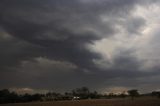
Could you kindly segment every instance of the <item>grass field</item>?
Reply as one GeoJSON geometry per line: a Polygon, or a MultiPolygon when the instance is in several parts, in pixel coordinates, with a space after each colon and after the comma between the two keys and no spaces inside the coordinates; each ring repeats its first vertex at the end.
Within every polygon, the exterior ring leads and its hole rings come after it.
{"type": "Polygon", "coordinates": [[[0,106],[160,106],[160,99],[156,98],[144,97],[146,98],[142,97],[144,98],[136,98],[136,99],[132,101],[132,100],[128,98],[122,99],[107,99],[91,100],[83,100],[67,101],[62,101],[46,102],[42,102],[30,103],[26,103],[10,104],[1,104],[0,106]]]}

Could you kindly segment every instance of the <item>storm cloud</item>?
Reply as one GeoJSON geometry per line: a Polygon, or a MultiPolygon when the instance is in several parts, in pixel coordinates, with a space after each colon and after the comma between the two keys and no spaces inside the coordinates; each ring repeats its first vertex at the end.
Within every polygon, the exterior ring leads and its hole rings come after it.
{"type": "Polygon", "coordinates": [[[0,81],[1,88],[10,88],[15,87],[19,88],[48,89],[63,91],[78,87],[85,86],[105,92],[105,89],[114,87],[131,88],[135,87],[142,90],[144,86],[149,88],[144,91],[159,89],[158,83],[160,79],[155,76],[159,76],[159,64],[160,62],[158,34],[159,24],[159,2],[156,0],[146,0],[145,2],[141,0],[65,0],[12,0],[1,0],[0,3],[0,81]],[[151,79],[148,81],[145,79],[151,79]]]}

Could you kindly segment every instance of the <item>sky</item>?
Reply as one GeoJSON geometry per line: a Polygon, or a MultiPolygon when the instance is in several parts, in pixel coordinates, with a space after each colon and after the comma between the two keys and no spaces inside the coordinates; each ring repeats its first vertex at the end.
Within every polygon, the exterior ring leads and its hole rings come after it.
{"type": "Polygon", "coordinates": [[[51,90],[62,92],[76,88],[86,86],[91,89],[101,91],[99,92],[121,91],[129,89],[137,89],[143,92],[148,92],[160,89],[160,43],[159,41],[160,37],[159,32],[160,34],[160,1],[158,0],[0,0],[0,89],[6,88],[15,89],[21,91],[25,90],[29,91],[42,90],[42,91],[51,90]]]}

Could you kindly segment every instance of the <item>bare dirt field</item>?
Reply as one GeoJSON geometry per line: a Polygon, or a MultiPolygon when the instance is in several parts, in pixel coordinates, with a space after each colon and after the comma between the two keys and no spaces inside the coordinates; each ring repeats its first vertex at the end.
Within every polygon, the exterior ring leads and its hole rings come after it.
{"type": "Polygon", "coordinates": [[[136,99],[132,101],[132,100],[128,98],[122,99],[107,99],[91,100],[83,100],[67,101],[62,101],[46,102],[26,103],[10,104],[1,104],[0,106],[160,106],[160,99],[156,98],[152,98],[144,97],[146,98],[142,97],[144,98],[136,98],[136,99]]]}

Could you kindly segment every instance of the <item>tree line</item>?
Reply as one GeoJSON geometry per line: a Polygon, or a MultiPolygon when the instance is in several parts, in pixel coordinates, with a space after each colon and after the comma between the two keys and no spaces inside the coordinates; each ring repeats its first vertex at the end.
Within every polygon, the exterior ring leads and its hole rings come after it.
{"type": "MultiPolygon", "coordinates": [[[[22,95],[18,94],[15,92],[11,92],[7,89],[0,90],[0,104],[9,103],[21,103],[28,102],[45,101],[50,101],[67,100],[72,100],[89,99],[102,99],[119,98],[124,98],[130,96],[134,101],[134,98],[140,96],[140,95],[136,89],[130,90],[128,90],[128,95],[124,93],[118,94],[120,95],[116,95],[112,93],[111,93],[107,95],[105,94],[101,94],[96,91],[91,92],[87,87],[82,87],[80,88],[76,88],[69,92],[65,92],[64,94],[53,92],[49,92],[45,94],[27,94],[27,93],[22,95]]],[[[156,91],[157,92],[153,92],[149,94],[147,95],[150,95],[160,97],[160,92],[156,91]]]]}
{"type": "Polygon", "coordinates": [[[9,103],[15,103],[28,102],[37,101],[41,100],[41,97],[45,96],[41,94],[36,94],[30,95],[32,94],[27,94],[27,93],[23,95],[19,95],[15,92],[11,92],[7,89],[2,89],[4,90],[0,90],[0,104],[9,103]]]}

